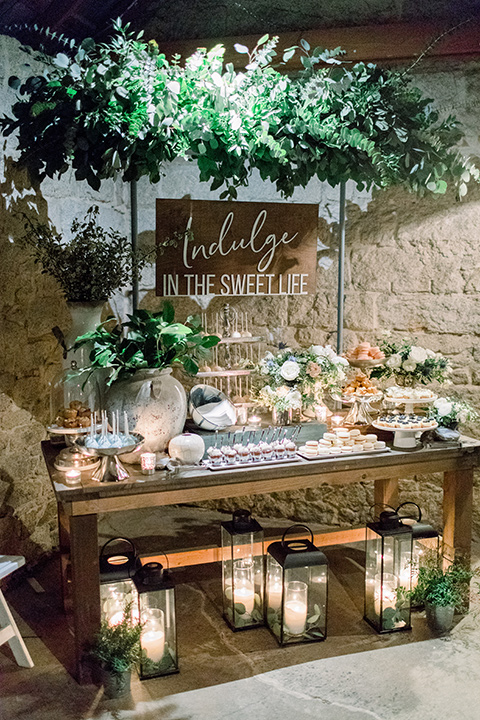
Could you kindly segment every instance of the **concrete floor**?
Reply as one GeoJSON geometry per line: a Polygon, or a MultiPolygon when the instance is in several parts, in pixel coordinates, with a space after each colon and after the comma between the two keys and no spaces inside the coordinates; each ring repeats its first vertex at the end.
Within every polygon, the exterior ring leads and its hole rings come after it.
{"type": "MultiPolygon", "coordinates": [[[[285,718],[327,720],[418,720],[480,720],[480,610],[477,596],[469,615],[460,621],[448,638],[432,638],[422,613],[415,613],[412,632],[378,636],[362,619],[363,590],[362,553],[359,546],[329,548],[330,580],[328,639],[324,642],[280,649],[266,628],[232,633],[221,620],[219,568],[213,565],[176,570],[180,674],[142,682],[134,678],[131,697],[121,700],[105,700],[102,689],[92,685],[80,687],[68,673],[73,645],[71,631],[62,613],[58,587],[58,559],[54,558],[36,571],[33,578],[11,586],[6,593],[36,666],[30,670],[17,667],[7,646],[0,647],[0,720],[210,720],[230,719],[281,720],[285,718]]],[[[153,511],[142,518],[140,539],[134,531],[140,524],[134,514],[115,514],[102,523],[101,534],[108,537],[120,532],[137,537],[142,553],[153,547],[173,547],[186,527],[206,544],[218,537],[219,513],[185,508],[171,508],[167,520],[153,511]]],[[[266,521],[270,534],[288,525],[288,520],[266,521]]],[[[480,558],[478,546],[474,556],[480,558]]]]}

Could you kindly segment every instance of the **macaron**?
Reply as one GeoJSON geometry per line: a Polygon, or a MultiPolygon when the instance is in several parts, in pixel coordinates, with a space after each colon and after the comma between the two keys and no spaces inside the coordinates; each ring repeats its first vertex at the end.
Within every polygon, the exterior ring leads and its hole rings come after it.
{"type": "Polygon", "coordinates": [[[377,441],[378,439],[377,435],[375,434],[367,434],[365,437],[366,441],[369,442],[373,443],[377,441]]]}
{"type": "Polygon", "coordinates": [[[349,432],[350,438],[355,438],[361,435],[360,430],[358,429],[351,429],[349,432]]]}
{"type": "Polygon", "coordinates": [[[384,449],[386,446],[386,442],[384,441],[376,441],[374,444],[374,449],[384,449]]]}
{"type": "Polygon", "coordinates": [[[326,432],[325,434],[324,432],[323,438],[324,440],[333,441],[336,439],[336,434],[332,432],[326,432]]]}
{"type": "Polygon", "coordinates": [[[365,451],[369,451],[374,449],[374,443],[369,442],[365,442],[363,445],[363,450],[365,451]]]}

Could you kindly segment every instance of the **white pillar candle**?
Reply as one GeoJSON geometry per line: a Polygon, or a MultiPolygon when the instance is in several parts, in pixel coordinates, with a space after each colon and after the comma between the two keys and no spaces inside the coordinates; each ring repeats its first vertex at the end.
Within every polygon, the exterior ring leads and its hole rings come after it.
{"type": "Polygon", "coordinates": [[[268,608],[275,610],[280,610],[282,599],[282,586],[281,582],[273,580],[269,582],[267,586],[267,598],[268,608]]]}
{"type": "Polygon", "coordinates": [[[298,600],[291,600],[285,603],[284,624],[285,630],[292,635],[300,635],[306,630],[307,608],[306,604],[298,600]]]}
{"type": "Polygon", "coordinates": [[[141,639],[141,645],[147,656],[151,661],[157,663],[161,661],[163,657],[165,649],[165,634],[163,630],[159,629],[160,630],[150,630],[142,634],[141,639]]]}
{"type": "Polygon", "coordinates": [[[247,614],[251,614],[254,608],[254,590],[253,585],[246,584],[241,586],[234,589],[234,604],[241,603],[245,606],[245,611],[247,614]]]}

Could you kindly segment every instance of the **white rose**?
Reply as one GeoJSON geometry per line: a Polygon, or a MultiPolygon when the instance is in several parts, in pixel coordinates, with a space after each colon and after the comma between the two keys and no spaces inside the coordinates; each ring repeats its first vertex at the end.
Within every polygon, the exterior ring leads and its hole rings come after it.
{"type": "Polygon", "coordinates": [[[461,410],[458,414],[458,420],[460,423],[464,423],[467,422],[468,418],[468,411],[466,410],[461,410]]]}
{"type": "Polygon", "coordinates": [[[435,400],[433,404],[434,404],[434,407],[438,409],[440,407],[448,402],[446,398],[444,398],[440,397],[435,400]]]}
{"type": "Polygon", "coordinates": [[[453,403],[449,402],[445,402],[437,408],[438,413],[440,417],[444,417],[450,415],[453,409],[453,403]]]}
{"type": "Polygon", "coordinates": [[[409,358],[403,362],[402,367],[406,372],[411,372],[415,371],[417,364],[417,363],[409,358]]]}
{"type": "Polygon", "coordinates": [[[401,355],[397,353],[390,356],[385,364],[389,367],[395,369],[400,367],[402,363],[402,359],[401,355]]]}
{"type": "Polygon", "coordinates": [[[421,347],[417,346],[412,346],[409,355],[408,359],[413,361],[418,364],[419,363],[424,363],[428,356],[427,350],[421,347]]]}
{"type": "Polygon", "coordinates": [[[300,409],[302,405],[302,398],[301,393],[297,390],[295,390],[290,392],[286,398],[288,402],[289,407],[293,409],[300,409]]]}
{"type": "Polygon", "coordinates": [[[284,379],[288,381],[292,381],[296,379],[300,372],[300,368],[297,362],[293,361],[287,361],[283,363],[280,369],[280,374],[284,379]]]}
{"type": "Polygon", "coordinates": [[[426,350],[427,356],[429,358],[434,358],[435,356],[435,352],[429,349],[426,350]]]}

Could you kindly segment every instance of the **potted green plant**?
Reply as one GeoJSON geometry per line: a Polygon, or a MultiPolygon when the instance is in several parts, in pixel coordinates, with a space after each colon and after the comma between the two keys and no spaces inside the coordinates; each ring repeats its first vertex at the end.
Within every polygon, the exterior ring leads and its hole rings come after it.
{"type": "MultiPolygon", "coordinates": [[[[64,295],[72,315],[72,326],[69,332],[64,336],[65,350],[72,345],[76,337],[96,327],[100,322],[102,309],[105,303],[117,290],[131,284],[133,275],[140,272],[148,260],[149,253],[143,255],[133,252],[128,239],[112,228],[104,229],[98,222],[99,206],[91,206],[82,220],[74,218],[71,225],[71,236],[68,240],[50,224],[42,223],[26,218],[25,225],[25,233],[19,242],[25,247],[29,249],[36,263],[40,265],[43,273],[50,275],[57,281],[64,295]]],[[[67,360],[77,360],[80,366],[84,364],[84,358],[71,354],[67,360]]]]}
{"type": "MultiPolygon", "coordinates": [[[[204,335],[198,318],[190,316],[184,324],[174,322],[174,308],[166,301],[162,311],[154,313],[141,309],[128,316],[128,320],[108,330],[102,324],[94,331],[86,333],[77,339],[74,349],[91,343],[90,364],[91,369],[103,368],[110,372],[107,379],[106,407],[109,412],[119,411],[122,419],[127,412],[129,428],[141,433],[146,439],[142,450],[152,452],[163,451],[172,437],[182,432],[186,417],[187,405],[185,392],[180,382],[171,375],[173,367],[180,366],[187,374],[195,375],[198,371],[198,361],[208,355],[208,350],[220,341],[216,335],[204,335]]],[[[127,461],[137,461],[137,454],[131,457],[121,456],[127,461]]]]}
{"type": "Polygon", "coordinates": [[[102,623],[100,629],[96,635],[90,654],[95,658],[99,666],[100,679],[104,687],[105,695],[110,698],[117,698],[129,693],[131,684],[131,669],[140,660],[141,647],[140,649],[141,624],[132,619],[131,602],[125,606],[123,618],[120,622],[112,626],[105,620],[102,623]]]}
{"type": "Polygon", "coordinates": [[[459,562],[452,563],[445,570],[438,562],[432,561],[419,568],[417,585],[410,593],[416,602],[423,603],[425,607],[428,626],[434,631],[444,633],[450,631],[453,625],[454,614],[456,609],[460,611],[464,609],[466,596],[470,581],[475,573],[463,564],[459,562]]]}

